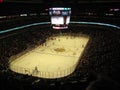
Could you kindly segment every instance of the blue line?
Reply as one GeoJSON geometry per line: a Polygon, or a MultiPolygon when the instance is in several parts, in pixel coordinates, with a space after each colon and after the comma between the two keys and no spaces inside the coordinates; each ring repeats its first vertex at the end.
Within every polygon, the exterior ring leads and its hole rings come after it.
{"type": "MultiPolygon", "coordinates": [[[[50,22],[42,22],[38,23],[35,23],[21,26],[9,29],[0,31],[0,34],[13,31],[25,28],[27,27],[39,25],[50,24],[50,22]]],[[[115,28],[120,29],[120,27],[115,25],[103,23],[93,22],[80,22],[72,21],[69,23],[81,24],[85,24],[94,25],[98,25],[111,27],[115,28]]]]}

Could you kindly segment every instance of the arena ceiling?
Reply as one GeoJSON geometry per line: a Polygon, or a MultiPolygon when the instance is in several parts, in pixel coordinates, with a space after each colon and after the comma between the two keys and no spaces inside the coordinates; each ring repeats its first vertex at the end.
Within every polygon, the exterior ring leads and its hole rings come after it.
{"type": "Polygon", "coordinates": [[[30,12],[28,13],[35,12],[42,12],[47,8],[51,7],[52,6],[56,7],[57,5],[57,7],[62,6],[71,7],[73,11],[74,11],[78,12],[79,10],[83,11],[84,10],[88,10],[88,8],[94,8],[95,6],[95,9],[101,8],[101,11],[105,11],[106,9],[104,8],[120,8],[120,0],[0,0],[0,15],[5,15],[19,13],[23,13],[30,12]]]}
{"type": "Polygon", "coordinates": [[[75,3],[98,3],[107,2],[105,3],[114,2],[120,2],[120,0],[3,0],[1,1],[8,2],[16,2],[29,3],[42,3],[40,4],[45,3],[47,3],[60,2],[75,3]]]}

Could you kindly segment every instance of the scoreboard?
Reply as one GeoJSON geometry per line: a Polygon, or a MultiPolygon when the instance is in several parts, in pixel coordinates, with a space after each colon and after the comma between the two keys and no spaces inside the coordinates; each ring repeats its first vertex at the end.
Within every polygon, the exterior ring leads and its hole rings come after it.
{"type": "Polygon", "coordinates": [[[68,27],[69,22],[70,22],[71,8],[57,7],[52,7],[54,8],[49,8],[49,14],[51,17],[51,24],[54,30],[55,29],[67,29],[68,27]]]}
{"type": "Polygon", "coordinates": [[[63,15],[67,16],[71,14],[71,8],[61,8],[57,7],[59,8],[51,8],[50,7],[49,12],[50,15],[54,15],[57,16],[55,15],[61,16],[61,15],[65,16],[63,15]]]}

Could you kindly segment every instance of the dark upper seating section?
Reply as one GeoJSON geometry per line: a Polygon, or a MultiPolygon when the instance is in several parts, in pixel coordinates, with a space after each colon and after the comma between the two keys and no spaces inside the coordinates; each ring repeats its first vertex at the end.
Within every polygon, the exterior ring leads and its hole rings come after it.
{"type": "MultiPolygon", "coordinates": [[[[50,36],[60,32],[55,30],[50,29],[50,27],[46,25],[47,26],[38,26],[31,28],[28,30],[21,33],[17,32],[17,33],[11,36],[9,36],[0,40],[0,77],[3,77],[0,81],[6,80],[8,86],[14,88],[18,88],[16,87],[12,87],[14,86],[9,83],[16,83],[16,86],[20,84],[19,90],[24,88],[29,89],[31,88],[36,89],[60,88],[58,89],[60,90],[69,88],[71,90],[74,88],[79,89],[85,89],[89,84],[92,81],[99,79],[99,76],[106,77],[106,76],[118,83],[120,83],[119,79],[119,75],[118,73],[120,68],[119,64],[119,56],[120,50],[119,52],[120,46],[119,35],[116,35],[118,34],[112,32],[113,29],[100,28],[90,27],[88,25],[88,27],[76,25],[70,26],[70,30],[66,30],[62,31],[62,33],[67,33],[76,34],[80,33],[81,34],[85,34],[89,36],[90,36],[90,40],[78,65],[77,68],[74,73],[67,77],[62,78],[60,79],[48,80],[40,78],[37,78],[25,75],[17,74],[13,72],[10,71],[8,67],[9,67],[9,63],[8,62],[10,57],[24,51],[25,50],[30,49],[45,42],[46,38],[50,37],[50,36]],[[28,86],[30,87],[26,87],[26,85],[28,86]]],[[[117,33],[119,33],[119,31],[116,30],[117,33]]],[[[6,87],[2,87],[0,88],[4,88],[6,87]]]]}

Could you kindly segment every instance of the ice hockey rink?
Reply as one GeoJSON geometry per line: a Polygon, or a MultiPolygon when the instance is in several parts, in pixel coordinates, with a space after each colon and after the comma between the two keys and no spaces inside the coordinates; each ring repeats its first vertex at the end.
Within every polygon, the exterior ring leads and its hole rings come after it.
{"type": "Polygon", "coordinates": [[[23,74],[31,75],[36,77],[47,78],[58,78],[66,76],[74,72],[74,71],[87,44],[89,40],[89,37],[82,35],[77,36],[63,35],[56,35],[58,36],[49,37],[46,41],[46,42],[29,51],[18,57],[10,62],[10,69],[15,72],[23,74]]]}

